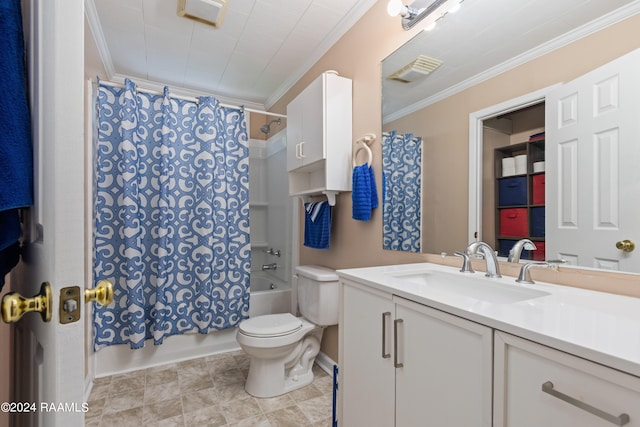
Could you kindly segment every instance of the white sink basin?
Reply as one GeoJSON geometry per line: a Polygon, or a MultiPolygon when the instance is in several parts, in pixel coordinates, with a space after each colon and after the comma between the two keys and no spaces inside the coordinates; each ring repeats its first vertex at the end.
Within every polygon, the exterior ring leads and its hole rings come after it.
{"type": "Polygon", "coordinates": [[[457,295],[472,298],[483,301],[505,304],[537,298],[550,295],[550,293],[534,289],[527,288],[516,284],[501,283],[495,280],[478,275],[473,275],[449,273],[432,270],[424,270],[395,274],[391,277],[402,280],[423,285],[434,291],[457,295]]]}

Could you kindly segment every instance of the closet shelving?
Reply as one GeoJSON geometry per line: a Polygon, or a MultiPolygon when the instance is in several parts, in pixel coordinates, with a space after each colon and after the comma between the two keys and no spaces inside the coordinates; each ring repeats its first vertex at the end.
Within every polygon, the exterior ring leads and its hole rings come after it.
{"type": "Polygon", "coordinates": [[[495,217],[495,224],[497,248],[499,256],[509,256],[509,251],[518,240],[527,238],[534,242],[539,249],[534,252],[525,251],[521,259],[545,260],[545,228],[544,171],[534,171],[534,163],[543,162],[545,157],[545,140],[539,138],[533,140],[501,147],[495,149],[495,192],[496,196],[495,217]],[[503,169],[503,159],[522,155],[526,155],[526,170],[518,174],[510,174],[503,169]]]}

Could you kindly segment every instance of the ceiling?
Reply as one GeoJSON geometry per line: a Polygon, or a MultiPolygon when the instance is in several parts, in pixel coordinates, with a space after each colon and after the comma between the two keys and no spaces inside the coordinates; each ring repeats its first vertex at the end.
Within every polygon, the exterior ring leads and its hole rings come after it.
{"type": "Polygon", "coordinates": [[[421,32],[382,62],[383,98],[383,123],[389,122],[426,106],[514,67],[640,12],[640,0],[465,0],[456,14],[448,14],[438,22],[434,30],[421,32]],[[421,54],[444,61],[442,65],[426,77],[405,84],[385,78],[421,54]]]}
{"type": "MultiPolygon", "coordinates": [[[[85,0],[88,21],[111,80],[118,81],[125,77],[217,95],[221,100],[267,110],[368,10],[377,0],[231,0],[220,29],[177,16],[177,0],[85,0]]],[[[442,60],[443,64],[426,78],[407,84],[383,80],[383,121],[389,121],[458,91],[640,11],[640,0],[465,0],[460,10],[441,19],[433,31],[420,33],[383,62],[382,76],[390,74],[421,54],[442,60]]],[[[428,0],[416,0],[417,5],[428,0]]]]}
{"type": "Polygon", "coordinates": [[[177,0],[85,0],[89,24],[110,77],[116,80],[125,76],[213,94],[225,100],[263,108],[271,105],[281,96],[374,4],[376,0],[230,0],[220,29],[177,16],[177,0]]]}

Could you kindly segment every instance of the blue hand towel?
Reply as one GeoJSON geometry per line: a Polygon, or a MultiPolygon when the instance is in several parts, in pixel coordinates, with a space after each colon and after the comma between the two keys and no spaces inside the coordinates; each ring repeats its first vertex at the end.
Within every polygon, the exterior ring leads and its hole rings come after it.
{"type": "Polygon", "coordinates": [[[8,0],[0,2],[0,38],[3,42],[3,46],[0,50],[0,92],[2,96],[0,103],[0,173],[0,245],[0,290],[4,280],[4,276],[18,263],[20,226],[17,208],[28,206],[33,204],[32,185],[32,177],[33,173],[29,110],[27,105],[26,78],[24,59],[24,48],[20,0],[8,0]]]}
{"type": "Polygon", "coordinates": [[[0,103],[0,167],[0,211],[32,205],[32,177],[33,173],[29,110],[28,111],[25,83],[24,49],[20,0],[0,1],[0,38],[3,42],[3,46],[0,50],[0,92],[2,96],[0,103]]]}
{"type": "Polygon", "coordinates": [[[305,203],[305,217],[304,246],[318,249],[329,249],[330,241],[331,213],[331,207],[327,201],[320,202],[305,203]]]}
{"type": "Polygon", "coordinates": [[[357,220],[368,221],[371,216],[371,211],[378,206],[378,199],[374,175],[372,167],[366,164],[354,167],[352,175],[352,218],[357,220]]]}

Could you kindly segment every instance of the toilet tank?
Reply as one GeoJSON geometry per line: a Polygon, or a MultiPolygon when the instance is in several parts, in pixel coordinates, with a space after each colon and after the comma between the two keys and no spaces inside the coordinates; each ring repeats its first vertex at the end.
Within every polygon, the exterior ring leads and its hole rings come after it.
{"type": "Polygon", "coordinates": [[[319,326],[328,326],[338,324],[339,308],[339,286],[338,277],[335,271],[326,267],[310,265],[296,267],[296,272],[298,276],[297,285],[297,290],[299,309],[301,314],[308,320],[319,326]]]}

